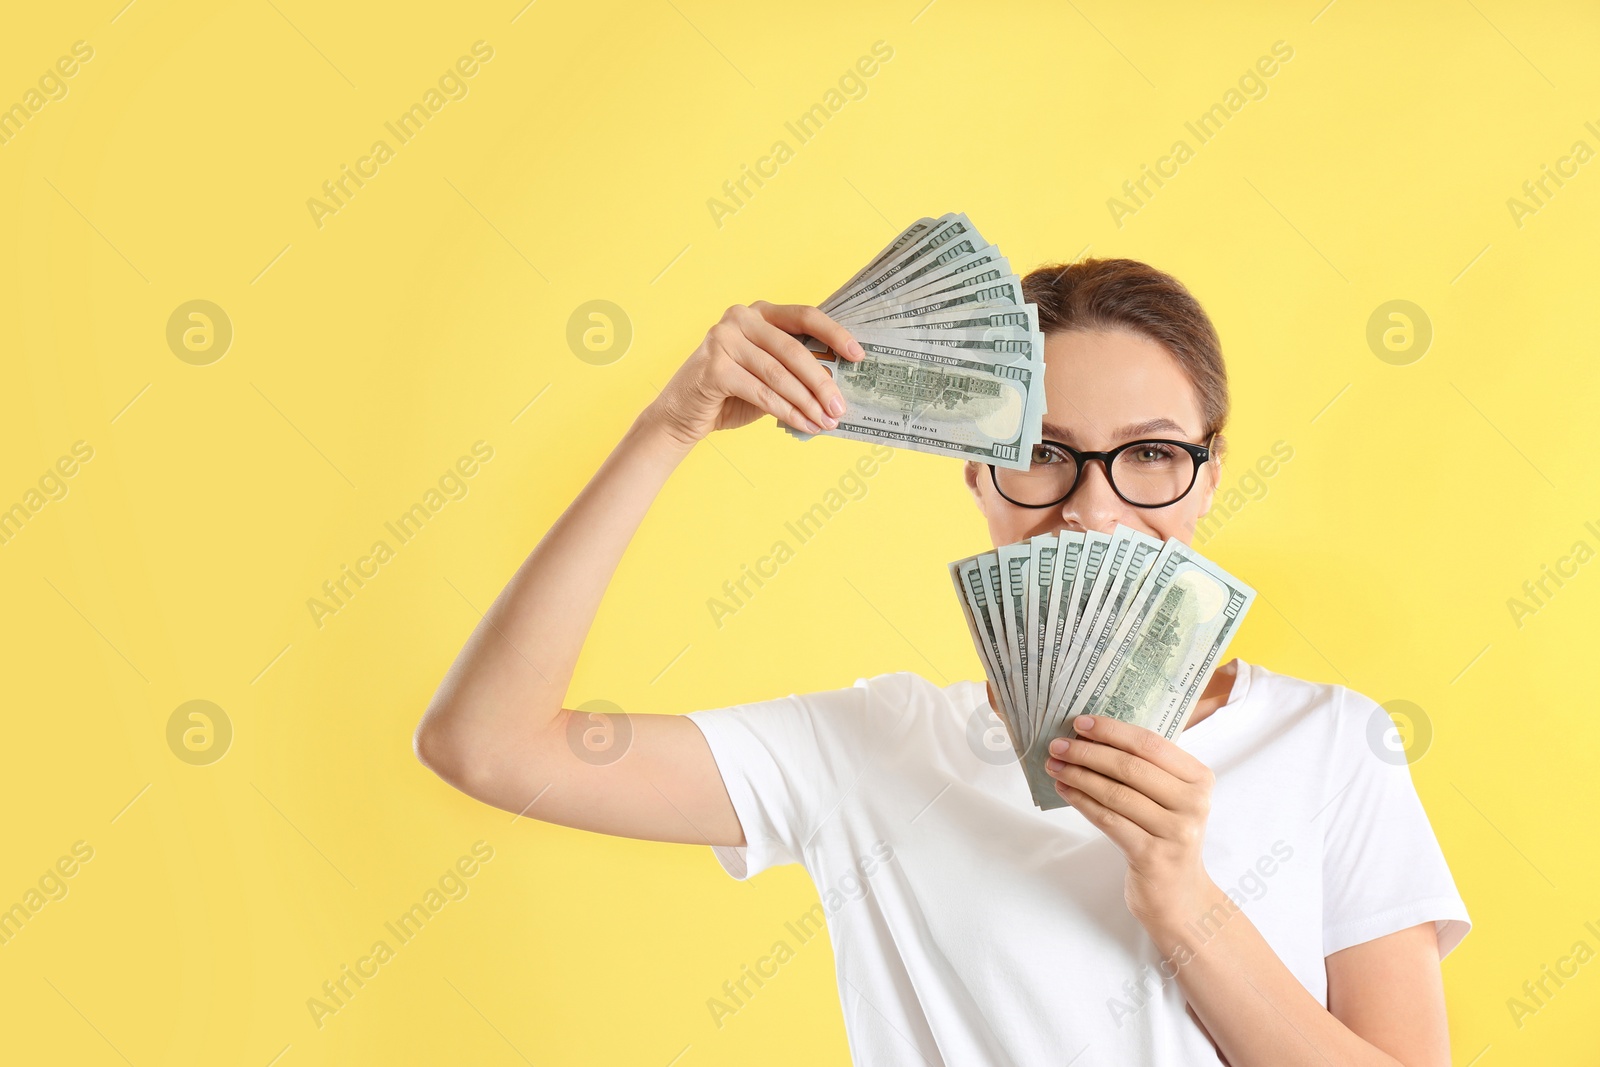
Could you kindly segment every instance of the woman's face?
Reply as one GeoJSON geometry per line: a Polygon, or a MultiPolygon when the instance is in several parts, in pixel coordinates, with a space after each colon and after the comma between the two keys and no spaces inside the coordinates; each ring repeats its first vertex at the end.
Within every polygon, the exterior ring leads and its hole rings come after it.
{"type": "MultiPolygon", "coordinates": [[[[1205,444],[1202,415],[1196,393],[1175,358],[1159,343],[1130,331],[1057,332],[1045,336],[1046,400],[1042,437],[1083,450],[1106,451],[1131,440],[1163,438],[1205,444]]],[[[994,546],[1009,544],[1058,530],[1111,532],[1118,522],[1159,539],[1174,538],[1189,544],[1197,521],[1209,510],[1221,469],[1215,454],[1202,468],[1192,489],[1177,502],[1157,509],[1129,506],[1111,489],[1102,463],[1090,460],[1068,500],[1051,508],[1027,508],[1014,505],[998,494],[987,466],[970,460],[964,465],[966,481],[986,519],[994,546]]]]}

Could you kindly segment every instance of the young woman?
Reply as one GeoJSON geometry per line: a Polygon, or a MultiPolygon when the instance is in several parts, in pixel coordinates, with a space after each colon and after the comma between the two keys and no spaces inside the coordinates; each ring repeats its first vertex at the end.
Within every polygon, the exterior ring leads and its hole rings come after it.
{"type": "MultiPolygon", "coordinates": [[[[456,788],[501,809],[599,833],[712,846],[721,866],[741,880],[777,864],[802,862],[819,888],[854,1062],[874,1065],[1227,1064],[1233,1067],[1370,1064],[1442,1067],[1450,1062],[1440,962],[1471,926],[1404,759],[1389,745],[1386,712],[1347,687],[1303,681],[1236,659],[1220,667],[1176,740],[1114,720],[1084,721],[1048,765],[1068,806],[1039,811],[1018,768],[971,739],[999,726],[983,681],[937,686],[909,671],[856,680],[855,686],[685,714],[630,715],[628,749],[610,763],[585,759],[568,739],[581,714],[561,707],[576,661],[618,560],[670,473],[700,439],[771,414],[798,428],[833,427],[844,406],[839,391],[793,334],[811,333],[851,360],[862,355],[847,331],[814,307],[763,302],[729,308],[513,576],[448,672],[415,733],[418,758],[456,788]]],[[[1060,529],[1110,531],[1120,522],[1156,537],[1189,540],[1217,488],[1229,396],[1219,342],[1205,311],[1176,279],[1134,260],[1093,260],[1037,269],[1023,283],[1046,337],[1047,418],[1032,477],[968,462],[963,475],[997,546],[1060,529]],[[1102,451],[1149,438],[1213,445],[1188,491],[1160,507],[1134,506],[1118,493],[1118,460],[1090,459],[1062,478],[1076,451],[1102,451]]],[[[751,972],[725,993],[730,1012],[763,981],[751,972]]]]}

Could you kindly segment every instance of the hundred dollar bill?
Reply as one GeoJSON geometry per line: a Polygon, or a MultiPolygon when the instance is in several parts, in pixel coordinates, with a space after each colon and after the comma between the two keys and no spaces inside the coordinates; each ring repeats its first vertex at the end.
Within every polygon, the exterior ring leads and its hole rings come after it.
{"type": "Polygon", "coordinates": [[[851,332],[858,341],[872,340],[924,353],[944,348],[958,348],[973,352],[981,352],[994,363],[1007,365],[1024,362],[1042,363],[1043,352],[1035,347],[1039,341],[1039,335],[1020,328],[1006,327],[1002,328],[939,331],[858,329],[851,332]]]}
{"type": "Polygon", "coordinates": [[[1045,650],[1042,657],[1048,679],[1045,689],[1047,702],[1034,731],[1035,736],[1043,725],[1043,711],[1048,709],[1048,696],[1054,689],[1055,681],[1062,667],[1062,654],[1068,645],[1074,614],[1071,604],[1075,579],[1078,575],[1086,541],[1086,533],[1064,530],[1057,534],[1059,570],[1052,578],[1045,618],[1045,650]]]}
{"type": "Polygon", "coordinates": [[[1001,718],[1006,721],[1014,750],[1021,757],[1024,743],[1012,726],[1020,718],[1010,696],[1010,660],[1005,650],[1003,626],[998,626],[989,608],[992,598],[989,592],[983,559],[981,555],[949,563],[949,568],[968,627],[985,669],[985,673],[995,689],[995,699],[1000,702],[1001,718]]]}
{"type": "Polygon", "coordinates": [[[1033,687],[1037,684],[1032,672],[1036,667],[1031,658],[1027,624],[1028,568],[1031,561],[1031,547],[1024,542],[997,547],[996,553],[1000,569],[1002,585],[1001,607],[1006,629],[1006,641],[1012,662],[1016,665],[1014,694],[1024,722],[1033,702],[1033,687]]]}
{"type": "Polygon", "coordinates": [[[952,309],[985,307],[997,304],[1007,304],[1021,306],[1024,302],[1020,277],[1014,274],[998,277],[991,276],[993,272],[981,271],[936,293],[929,294],[925,302],[874,306],[867,311],[863,324],[892,323],[899,325],[909,325],[901,320],[911,320],[910,325],[914,326],[915,320],[930,313],[952,309]]]}
{"type": "Polygon", "coordinates": [[[1025,299],[1019,278],[998,248],[984,239],[964,213],[919,218],[818,307],[850,331],[866,354],[859,360],[846,360],[815,336],[797,334],[842,392],[847,408],[837,427],[812,433],[785,424],[784,429],[801,441],[820,435],[878,443],[1020,470],[1029,468],[1046,409],[1044,345],[1036,307],[1025,299]]]}
{"type": "MultiPolygon", "coordinates": [[[[890,297],[859,305],[837,314],[837,321],[854,335],[866,330],[920,330],[922,322],[947,318],[960,312],[972,317],[1000,307],[1021,314],[1029,306],[1022,297],[1019,277],[1006,268],[986,266],[975,271],[935,279],[920,287],[897,292],[890,297]]],[[[803,343],[813,351],[826,352],[828,346],[819,339],[803,334],[803,343]]],[[[1037,332],[1036,308],[1030,332],[1037,332]]]]}
{"type": "MultiPolygon", "coordinates": [[[[1042,364],[997,365],[954,349],[934,347],[935,351],[921,352],[868,340],[861,342],[866,357],[857,362],[831,357],[818,362],[834,379],[846,402],[846,412],[829,435],[874,442],[1015,469],[1028,469],[1044,412],[1044,377],[1042,364]]],[[[798,438],[815,436],[788,427],[798,438]]]]}
{"type": "Polygon", "coordinates": [[[1039,716],[1044,706],[1044,697],[1050,684],[1048,652],[1048,617],[1051,604],[1050,591],[1058,580],[1061,566],[1060,539],[1056,534],[1040,534],[1029,539],[1030,560],[1028,573],[1030,585],[1026,600],[1030,658],[1034,666],[1034,699],[1027,710],[1022,732],[1030,745],[1038,727],[1039,716]]]}
{"type": "Polygon", "coordinates": [[[821,305],[823,311],[832,311],[871,300],[882,287],[894,281],[910,270],[934,261],[939,250],[963,237],[970,237],[976,233],[965,214],[947,214],[912,241],[850,285],[845,294],[831,297],[821,305]]]}
{"type": "Polygon", "coordinates": [[[941,279],[914,290],[898,292],[888,298],[863,305],[856,311],[842,317],[838,321],[850,328],[887,325],[892,328],[914,328],[920,318],[952,310],[969,310],[999,305],[1019,307],[1024,306],[1020,275],[1003,273],[999,268],[983,268],[972,272],[941,279]]]}
{"type": "Polygon", "coordinates": [[[1095,592],[1091,592],[1092,609],[1084,628],[1075,659],[1068,667],[1067,677],[1055,696],[1057,703],[1068,707],[1075,702],[1111,638],[1113,628],[1121,621],[1130,598],[1149,572],[1154,561],[1163,548],[1163,542],[1119,523],[1114,528],[1107,564],[1103,569],[1095,592]]]}
{"type": "Polygon", "coordinates": [[[979,557],[980,574],[986,594],[986,608],[999,637],[1000,649],[1008,664],[1004,679],[1008,687],[1006,699],[1018,721],[1023,713],[1021,672],[1022,668],[1012,648],[1012,631],[1007,622],[1005,610],[1004,568],[996,551],[985,553],[979,557]]]}
{"type": "Polygon", "coordinates": [[[1034,804],[1043,811],[1066,806],[1045,768],[1049,743],[1058,736],[1077,736],[1072,724],[1080,714],[1096,713],[1149,728],[1172,740],[1182,730],[1255,596],[1254,591],[1178,540],[1162,542],[1119,523],[1110,534],[1067,531],[1036,535],[948,565],[972,639],[1034,804]]]}
{"type": "Polygon", "coordinates": [[[1020,327],[1032,332],[1038,332],[1038,314],[1036,304],[1026,303],[1019,306],[1010,305],[988,309],[966,310],[961,308],[932,313],[916,320],[915,329],[920,332],[950,329],[962,330],[973,329],[983,330],[1006,327],[1020,327]]]}
{"type": "MultiPolygon", "coordinates": [[[[978,269],[998,269],[1001,275],[1011,273],[1007,259],[994,246],[984,243],[981,238],[964,237],[934,249],[928,255],[904,265],[902,270],[861,283],[848,299],[858,303],[882,301],[903,290],[912,291],[927,287],[935,281],[978,269]]],[[[836,303],[833,308],[837,310],[842,306],[836,303]]]]}
{"type": "MultiPolygon", "coordinates": [[[[1072,587],[1065,591],[1066,601],[1061,609],[1064,628],[1056,636],[1054,677],[1053,687],[1047,698],[1052,710],[1059,704],[1061,691],[1065,688],[1085,636],[1092,597],[1106,585],[1101,578],[1112,543],[1112,536],[1086,530],[1083,535],[1082,557],[1074,574],[1072,587]]],[[[1052,712],[1046,712],[1047,726],[1052,712]]]]}
{"type": "Polygon", "coordinates": [[[867,265],[860,269],[837,290],[817,306],[825,310],[834,305],[861,280],[872,276],[881,265],[893,259],[901,251],[923,237],[928,231],[937,225],[939,221],[929,217],[923,217],[912,224],[880,250],[867,265]]]}
{"type": "Polygon", "coordinates": [[[1147,582],[1131,607],[1086,686],[1073,713],[1105,715],[1152,729],[1170,740],[1179,733],[1218,664],[1222,652],[1253,603],[1255,591],[1178,541],[1167,541],[1147,582]]]}

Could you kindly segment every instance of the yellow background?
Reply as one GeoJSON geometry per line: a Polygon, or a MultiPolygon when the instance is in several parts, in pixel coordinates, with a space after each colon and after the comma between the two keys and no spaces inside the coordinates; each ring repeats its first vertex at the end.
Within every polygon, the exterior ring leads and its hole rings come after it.
{"type": "MultiPolygon", "coordinates": [[[[848,1059],[828,945],[813,941],[719,1030],[705,1004],[816,901],[798,866],[735,883],[704,848],[631,842],[520,820],[450,790],[414,760],[410,735],[443,671],[504,582],[728,303],[820,300],[914,217],[961,210],[1022,269],[1087,253],[1150,261],[1188,283],[1215,319],[1230,366],[1235,408],[1226,486],[1281,440],[1294,454],[1204,549],[1261,593],[1234,652],[1273,669],[1420,706],[1434,736],[1412,771],[1476,927],[1444,966],[1458,1064],[1575,1064],[1595,1047],[1600,963],[1591,962],[1519,1029],[1506,1002],[1600,925],[1593,659],[1600,564],[1589,562],[1519,628],[1506,602],[1583,540],[1600,549],[1593,327],[1600,163],[1589,162],[1519,227],[1506,202],[1600,125],[1591,5],[1336,2],[1154,11],[1120,4],[825,3],[779,13],[707,0],[362,5],[253,0],[217,4],[112,1],[13,8],[0,35],[0,106],[17,100],[79,39],[95,54],[0,150],[1,508],[13,505],[80,439],[95,455],[0,551],[6,707],[0,907],[19,901],[78,840],[95,854],[0,952],[5,1059],[97,1063],[839,1063],[848,1059]],[[335,615],[313,622],[307,603],[481,439],[494,458],[335,615]],[[320,1029],[305,1005],[481,839],[495,856],[320,1029]],[[1106,204],[1281,39],[1294,58],[1120,228],[1106,204]],[[494,58],[321,227],[306,205],[480,39],[494,58]],[[1424,308],[1435,334],[1424,357],[1401,367],[1379,360],[1365,338],[1373,309],[1396,298],[1424,308]],[[224,308],[235,337],[220,361],[191,366],[167,346],[168,317],[195,298],[224,308]],[[567,346],[568,315],[594,298],[623,307],[635,334],[623,358],[594,366],[567,346]],[[166,742],[173,710],[197,698],[222,707],[234,736],[219,762],[190,766],[166,742]],[[881,39],[894,54],[806,145],[784,130],[881,39]],[[706,202],[783,137],[795,156],[720,228],[706,202]]],[[[747,606],[717,628],[706,603],[842,478],[868,446],[827,438],[799,444],[767,420],[701,445],[670,481],[619,568],[567,700],[674,713],[835,686],[901,669],[942,681],[981,676],[943,566],[988,544],[955,462],[899,450],[747,606]]]]}

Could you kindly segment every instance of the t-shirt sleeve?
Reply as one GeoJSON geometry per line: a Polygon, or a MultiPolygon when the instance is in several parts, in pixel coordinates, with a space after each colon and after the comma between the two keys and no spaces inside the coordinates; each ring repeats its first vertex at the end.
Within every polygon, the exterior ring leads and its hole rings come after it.
{"type": "Polygon", "coordinates": [[[1324,835],[1324,955],[1431,920],[1434,924],[1441,960],[1467,935],[1472,923],[1415,787],[1404,752],[1394,747],[1383,707],[1357,692],[1338,686],[1335,755],[1328,788],[1337,792],[1328,802],[1324,835]]]}
{"type": "Polygon", "coordinates": [[[852,737],[865,729],[868,710],[868,679],[858,679],[854,686],[687,713],[706,738],[745,835],[746,846],[711,846],[720,865],[733,877],[742,881],[771,867],[804,862],[804,850],[820,822],[834,812],[854,785],[852,737]]]}

